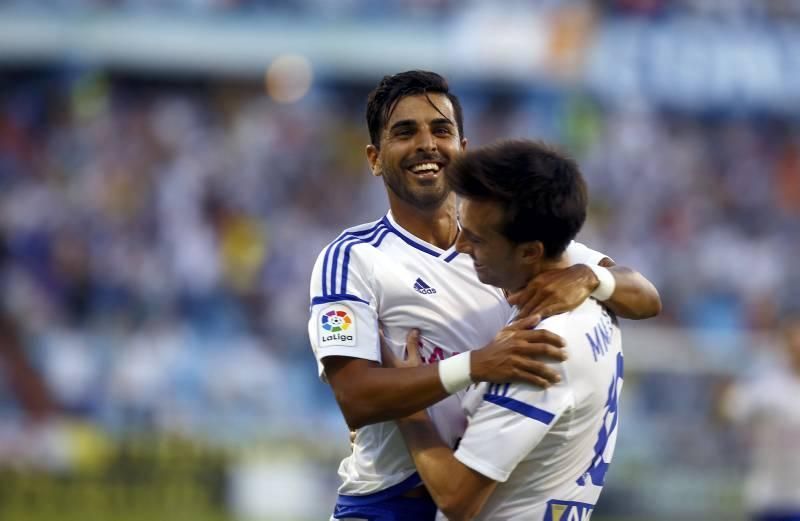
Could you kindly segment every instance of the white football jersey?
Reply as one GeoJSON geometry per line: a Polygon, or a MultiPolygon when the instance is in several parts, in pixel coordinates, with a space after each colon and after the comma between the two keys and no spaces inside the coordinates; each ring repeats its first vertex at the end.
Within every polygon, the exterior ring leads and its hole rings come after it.
{"type": "Polygon", "coordinates": [[[562,336],[567,342],[568,361],[550,365],[561,374],[562,381],[546,390],[532,385],[480,383],[469,387],[463,400],[464,409],[469,417],[468,426],[455,454],[458,460],[485,476],[499,482],[477,519],[499,521],[522,520],[588,521],[601,491],[615,447],[618,422],[618,401],[622,386],[623,360],[619,327],[609,311],[590,298],[575,310],[543,320],[536,329],[546,329],[562,336]]]}
{"type": "MultiPolygon", "coordinates": [[[[454,247],[444,250],[420,240],[399,226],[390,213],[380,220],[348,229],[321,252],[313,269],[310,286],[311,308],[309,324],[309,338],[318,362],[319,374],[324,381],[322,359],[328,356],[344,356],[380,362],[379,322],[390,347],[396,355],[402,356],[409,329],[418,328],[421,332],[421,353],[425,363],[432,363],[464,351],[484,347],[509,320],[511,309],[501,290],[479,282],[470,257],[456,252],[454,247]]],[[[353,453],[342,461],[339,470],[343,482],[339,494],[362,496],[395,486],[410,487],[419,483],[415,468],[395,423],[390,421],[358,428],[353,453]]],[[[462,391],[430,407],[429,411],[442,437],[453,446],[466,427],[466,419],[461,408],[462,391]]],[[[574,241],[566,251],[572,263],[596,264],[605,256],[574,241]]]]}

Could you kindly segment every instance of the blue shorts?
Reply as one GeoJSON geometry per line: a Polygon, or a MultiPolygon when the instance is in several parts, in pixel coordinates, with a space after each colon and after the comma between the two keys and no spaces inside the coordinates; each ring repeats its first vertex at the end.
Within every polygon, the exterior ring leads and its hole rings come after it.
{"type": "Polygon", "coordinates": [[[361,496],[339,495],[334,511],[332,520],[343,521],[432,521],[436,518],[437,507],[429,496],[418,498],[401,497],[404,493],[420,485],[422,481],[416,473],[402,482],[377,493],[361,496]]]}
{"type": "Polygon", "coordinates": [[[795,511],[787,510],[785,511],[775,510],[765,511],[755,513],[752,517],[754,521],[800,521],[800,511],[795,511]]]}

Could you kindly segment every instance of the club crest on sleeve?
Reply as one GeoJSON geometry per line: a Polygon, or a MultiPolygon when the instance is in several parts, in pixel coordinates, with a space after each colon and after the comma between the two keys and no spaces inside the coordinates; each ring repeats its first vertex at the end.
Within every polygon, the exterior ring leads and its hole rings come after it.
{"type": "Polygon", "coordinates": [[[344,346],[355,346],[356,340],[356,324],[355,315],[349,307],[341,304],[335,304],[324,309],[320,312],[318,325],[319,341],[319,347],[344,346]]]}

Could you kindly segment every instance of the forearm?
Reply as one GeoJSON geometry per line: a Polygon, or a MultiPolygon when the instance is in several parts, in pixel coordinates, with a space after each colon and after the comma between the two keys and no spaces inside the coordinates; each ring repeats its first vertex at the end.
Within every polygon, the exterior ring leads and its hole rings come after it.
{"type": "Polygon", "coordinates": [[[359,428],[366,425],[400,418],[421,410],[449,396],[440,382],[437,364],[401,369],[380,367],[376,363],[363,360],[333,361],[325,360],[326,372],[337,400],[348,424],[352,428],[359,428]]]}
{"type": "Polygon", "coordinates": [[[397,423],[417,469],[426,487],[437,505],[451,521],[471,518],[478,513],[493,489],[492,482],[486,478],[476,477],[476,473],[455,458],[454,453],[442,440],[426,413],[422,412],[411,417],[400,420],[397,423]]]}
{"type": "Polygon", "coordinates": [[[661,301],[657,290],[653,284],[638,272],[622,266],[613,266],[608,268],[612,273],[616,282],[614,291],[610,298],[602,303],[617,315],[623,318],[638,320],[654,317],[661,312],[661,301]]]}
{"type": "Polygon", "coordinates": [[[436,364],[408,369],[371,368],[366,373],[356,389],[357,399],[363,406],[362,415],[362,423],[367,424],[401,418],[426,408],[448,396],[441,383],[436,364]]]}

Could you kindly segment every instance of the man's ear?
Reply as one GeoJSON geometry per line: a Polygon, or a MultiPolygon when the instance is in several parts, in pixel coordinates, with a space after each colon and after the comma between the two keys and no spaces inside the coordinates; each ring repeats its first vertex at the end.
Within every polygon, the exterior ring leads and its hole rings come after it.
{"type": "Polygon", "coordinates": [[[542,241],[531,241],[522,243],[518,246],[522,262],[527,265],[540,263],[544,256],[544,247],[542,241]]]}
{"type": "Polygon", "coordinates": [[[366,153],[368,161],[372,175],[378,177],[382,175],[382,168],[380,158],[379,149],[374,145],[371,144],[366,146],[366,153]]]}
{"type": "Polygon", "coordinates": [[[462,138],[461,141],[461,147],[462,151],[466,151],[468,142],[467,138],[462,138]]]}

